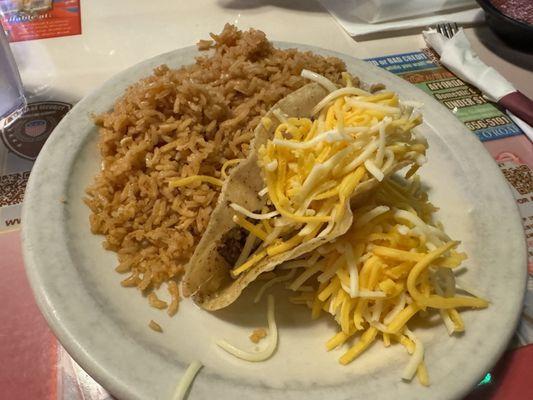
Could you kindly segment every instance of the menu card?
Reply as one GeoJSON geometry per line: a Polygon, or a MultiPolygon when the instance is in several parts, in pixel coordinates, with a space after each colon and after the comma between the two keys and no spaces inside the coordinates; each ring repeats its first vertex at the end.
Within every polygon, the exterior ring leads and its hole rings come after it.
{"type": "Polygon", "coordinates": [[[0,21],[11,42],[25,41],[30,40],[76,35],[81,33],[80,0],[0,0],[0,21]]]}

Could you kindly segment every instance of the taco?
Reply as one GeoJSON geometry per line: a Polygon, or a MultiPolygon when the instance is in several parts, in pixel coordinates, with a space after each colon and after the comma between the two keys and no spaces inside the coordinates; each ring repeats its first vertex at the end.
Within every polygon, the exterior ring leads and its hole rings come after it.
{"type": "Polygon", "coordinates": [[[394,93],[385,91],[374,94],[359,88],[350,86],[329,91],[324,88],[324,78],[320,76],[319,83],[308,84],[280,101],[265,115],[256,130],[252,150],[248,158],[234,169],[224,184],[217,206],[213,212],[208,226],[187,267],[183,282],[184,296],[192,296],[199,305],[208,310],[215,310],[225,307],[235,301],[244,289],[260,275],[287,261],[295,259],[344,234],[352,224],[353,218],[351,206],[374,188],[386,177],[410,164],[412,174],[423,161],[427,145],[412,129],[421,122],[421,117],[409,106],[402,105],[394,93]]]}

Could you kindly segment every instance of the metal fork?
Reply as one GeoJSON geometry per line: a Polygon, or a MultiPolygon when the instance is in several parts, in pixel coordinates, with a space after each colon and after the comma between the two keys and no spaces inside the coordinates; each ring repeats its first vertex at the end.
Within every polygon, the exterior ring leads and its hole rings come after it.
{"type": "Polygon", "coordinates": [[[436,30],[441,34],[448,38],[452,38],[457,32],[459,28],[457,24],[458,23],[452,22],[454,23],[446,22],[444,23],[440,23],[435,26],[436,30]]]}

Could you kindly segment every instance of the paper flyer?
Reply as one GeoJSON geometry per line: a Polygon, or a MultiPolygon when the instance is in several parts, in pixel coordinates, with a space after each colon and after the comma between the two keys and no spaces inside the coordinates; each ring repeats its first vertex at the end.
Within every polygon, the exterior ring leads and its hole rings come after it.
{"type": "Polygon", "coordinates": [[[25,41],[75,35],[81,34],[80,0],[0,0],[0,21],[11,42],[25,41]]]}
{"type": "Polygon", "coordinates": [[[400,76],[432,96],[452,112],[472,131],[476,134],[481,141],[487,141],[523,134],[519,127],[503,112],[498,109],[495,105],[484,98],[476,88],[464,82],[438,63],[437,59],[432,51],[426,48],[422,51],[368,59],[369,62],[388,71],[400,76]]]}
{"type": "Polygon", "coordinates": [[[53,130],[64,116],[72,107],[71,103],[60,101],[42,101],[30,99],[26,110],[20,118],[6,128],[0,130],[0,232],[16,228],[21,222],[20,217],[24,193],[33,163],[45,142],[53,130]]]}

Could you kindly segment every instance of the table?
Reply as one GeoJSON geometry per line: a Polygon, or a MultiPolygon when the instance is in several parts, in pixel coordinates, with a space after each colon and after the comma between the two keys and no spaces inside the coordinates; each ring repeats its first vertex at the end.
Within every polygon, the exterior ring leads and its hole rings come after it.
{"type": "MultiPolygon", "coordinates": [[[[80,98],[114,74],[140,61],[176,48],[193,45],[201,38],[206,38],[208,32],[219,32],[227,21],[243,29],[252,27],[265,31],[271,40],[288,41],[313,45],[349,54],[361,58],[367,58],[416,50],[426,46],[420,35],[399,36],[359,42],[351,38],[315,0],[282,1],[278,0],[199,0],[187,3],[156,0],[145,2],[92,0],[82,2],[82,35],[15,43],[12,48],[26,86],[29,90],[38,93],[49,90],[71,94],[80,98]]],[[[474,48],[483,60],[496,68],[527,95],[533,97],[533,55],[509,48],[485,26],[465,29],[474,48]]]]}
{"type": "MultiPolygon", "coordinates": [[[[317,1],[295,0],[198,0],[191,2],[156,0],[149,1],[105,0],[81,0],[82,35],[14,43],[12,47],[24,84],[32,99],[52,99],[74,103],[116,73],[144,59],[181,47],[193,45],[200,39],[207,37],[208,32],[219,32],[227,21],[243,29],[252,27],[265,31],[271,40],[296,42],[318,46],[364,58],[415,51],[425,46],[421,36],[413,34],[357,42],[347,35],[344,31],[317,1]]],[[[0,235],[3,244],[0,271],[9,273],[9,279],[0,280],[0,299],[5,306],[0,313],[3,323],[0,327],[0,336],[12,340],[16,337],[25,339],[10,347],[0,345],[0,360],[13,359],[15,364],[29,368],[22,373],[11,365],[0,367],[0,393],[8,393],[13,400],[31,398],[54,399],[107,399],[108,395],[69,360],[68,355],[59,347],[36,308],[22,270],[18,228],[0,235]],[[43,339],[38,342],[32,341],[30,333],[25,332],[20,318],[10,311],[15,310],[24,312],[34,323],[33,333],[43,339]]],[[[485,26],[466,28],[466,33],[475,50],[486,63],[496,68],[526,95],[533,97],[533,55],[511,49],[504,44],[485,26]]],[[[526,350],[508,356],[513,362],[506,361],[505,371],[523,370],[532,359],[533,353],[530,345],[526,350]]],[[[497,387],[492,394],[482,391],[472,397],[502,399],[530,395],[523,392],[503,392],[497,387]]],[[[513,386],[525,388],[525,378],[514,373],[513,386]]]]}

